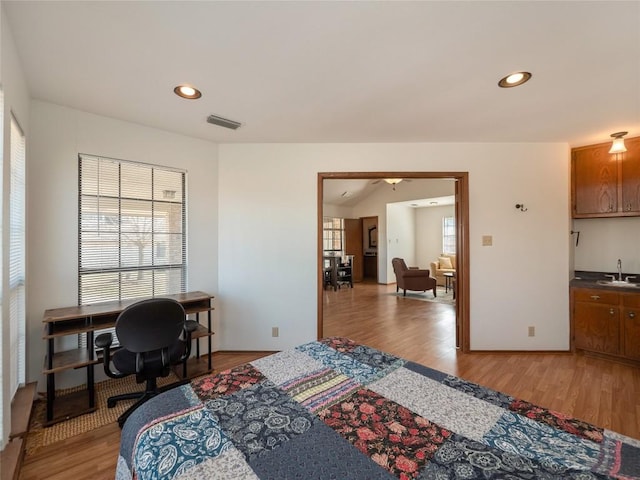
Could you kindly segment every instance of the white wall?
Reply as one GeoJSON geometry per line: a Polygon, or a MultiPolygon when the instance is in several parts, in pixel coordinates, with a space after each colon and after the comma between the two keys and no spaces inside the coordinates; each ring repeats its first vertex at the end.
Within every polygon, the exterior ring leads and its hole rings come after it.
{"type": "MultiPolygon", "coordinates": [[[[317,315],[317,172],[375,171],[469,171],[470,204],[470,312],[472,349],[543,350],[565,350],[569,348],[569,315],[568,292],[569,268],[569,147],[565,144],[249,144],[220,146],[219,229],[220,340],[222,349],[284,349],[315,338],[317,315]],[[488,234],[493,235],[494,247],[481,247],[481,237],[488,234]],[[280,326],[280,338],[270,338],[271,326],[280,326]],[[536,337],[526,337],[529,324],[536,326],[536,337]],[[513,207],[517,203],[524,203],[529,209],[524,214],[513,207]]],[[[378,215],[373,211],[359,212],[354,209],[354,216],[378,215]]],[[[381,219],[380,232],[387,230],[381,219]]]]}
{"type": "MultiPolygon", "coordinates": [[[[33,101],[31,111],[31,134],[28,139],[27,182],[27,219],[28,297],[27,301],[28,341],[28,379],[40,381],[38,387],[44,390],[42,371],[45,343],[42,339],[42,317],[45,309],[76,305],[78,300],[78,153],[83,153],[186,169],[187,177],[188,289],[205,291],[214,294],[218,291],[217,270],[218,235],[217,222],[218,211],[217,200],[218,172],[217,145],[211,143],[109,118],[98,116],[40,101],[33,101]]],[[[57,389],[84,379],[84,373],[66,372],[56,377],[57,389]]],[[[217,311],[214,311],[214,325],[217,325],[217,311]]]]}
{"type": "Polygon", "coordinates": [[[396,282],[396,278],[391,265],[391,260],[396,257],[404,259],[407,266],[413,267],[418,266],[416,262],[416,240],[415,213],[414,209],[406,205],[387,204],[387,216],[386,234],[387,252],[386,258],[387,270],[387,277],[383,279],[379,276],[379,282],[388,284],[396,282]]]}
{"type": "MultiPolygon", "coordinates": [[[[29,96],[23,73],[14,43],[12,34],[2,7],[0,11],[0,84],[4,93],[3,126],[2,138],[0,142],[2,153],[3,182],[2,187],[2,242],[5,246],[2,250],[2,274],[1,279],[3,292],[8,292],[8,246],[9,221],[8,208],[10,169],[10,129],[11,113],[15,116],[26,136],[30,132],[29,111],[29,96]]],[[[0,345],[0,357],[1,363],[0,376],[3,398],[10,400],[12,395],[9,379],[10,375],[10,334],[8,301],[2,304],[2,313],[0,321],[1,332],[0,345]]],[[[5,446],[10,430],[10,406],[8,402],[0,410],[0,420],[2,424],[0,430],[0,450],[5,446]]]]}
{"type": "Polygon", "coordinates": [[[451,217],[455,216],[455,207],[451,205],[417,208],[415,212],[416,220],[416,255],[417,267],[430,269],[430,263],[437,260],[438,256],[442,253],[442,221],[444,217],[451,217]]]}
{"type": "Polygon", "coordinates": [[[575,270],[607,272],[616,272],[617,259],[622,260],[622,268],[624,273],[638,275],[636,281],[640,281],[640,217],[610,218],[578,219],[573,221],[573,231],[580,231],[579,244],[575,247],[575,234],[573,237],[575,270]]]}

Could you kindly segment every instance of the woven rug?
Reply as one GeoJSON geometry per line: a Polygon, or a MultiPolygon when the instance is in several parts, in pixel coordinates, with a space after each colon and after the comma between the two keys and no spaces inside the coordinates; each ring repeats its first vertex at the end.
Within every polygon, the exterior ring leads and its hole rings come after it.
{"type": "Polygon", "coordinates": [[[449,289],[445,294],[445,288],[440,286],[436,287],[437,296],[434,298],[431,290],[424,292],[419,292],[407,291],[404,297],[402,289],[397,293],[394,291],[387,294],[399,298],[416,300],[454,305],[455,301],[453,298],[453,290],[449,289]]]}
{"type": "MultiPolygon", "coordinates": [[[[134,375],[119,379],[109,379],[95,384],[95,391],[96,411],[57,423],[49,427],[43,427],[46,415],[46,398],[38,399],[34,404],[31,418],[29,434],[26,441],[25,452],[26,457],[33,454],[40,448],[71,437],[81,434],[117,421],[117,418],[136,400],[125,400],[117,403],[114,408],[107,408],[107,398],[114,395],[145,390],[145,384],[136,384],[134,375]]],[[[67,394],[86,389],[86,384],[75,387],[56,391],[56,396],[67,394]]],[[[177,377],[172,373],[167,377],[158,379],[158,385],[161,386],[178,381],[177,377]]]]}

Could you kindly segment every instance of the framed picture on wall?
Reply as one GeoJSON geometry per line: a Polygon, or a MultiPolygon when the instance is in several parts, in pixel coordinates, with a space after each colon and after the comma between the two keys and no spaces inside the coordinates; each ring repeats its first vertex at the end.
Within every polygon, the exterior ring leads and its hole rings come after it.
{"type": "Polygon", "coordinates": [[[370,248],[377,247],[377,227],[375,226],[370,226],[368,229],[368,236],[369,246],[370,248]]]}

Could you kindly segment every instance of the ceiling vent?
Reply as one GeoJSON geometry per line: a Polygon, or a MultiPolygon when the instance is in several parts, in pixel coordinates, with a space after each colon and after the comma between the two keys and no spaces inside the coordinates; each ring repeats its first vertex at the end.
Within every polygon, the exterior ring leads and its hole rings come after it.
{"type": "Polygon", "coordinates": [[[207,122],[212,124],[231,129],[235,130],[241,126],[241,122],[238,122],[213,115],[208,115],[207,122]]]}

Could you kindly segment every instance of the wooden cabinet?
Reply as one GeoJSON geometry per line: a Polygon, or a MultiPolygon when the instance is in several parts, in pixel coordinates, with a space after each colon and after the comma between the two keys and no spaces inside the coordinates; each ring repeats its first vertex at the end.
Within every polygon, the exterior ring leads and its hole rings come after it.
{"type": "Polygon", "coordinates": [[[574,218],[584,218],[618,216],[640,216],[640,137],[625,140],[627,152],[620,154],[608,154],[611,142],[572,149],[572,213],[574,218]]]}
{"type": "Polygon", "coordinates": [[[573,348],[587,352],[605,355],[615,358],[630,360],[640,360],[640,293],[613,292],[608,290],[581,288],[571,288],[571,310],[573,341],[573,348]]]}
{"type": "Polygon", "coordinates": [[[361,282],[363,278],[363,246],[362,238],[363,234],[362,219],[345,219],[345,253],[353,256],[352,269],[352,280],[355,282],[361,282]]]}
{"type": "Polygon", "coordinates": [[[377,262],[378,260],[377,255],[366,255],[364,258],[364,277],[365,279],[377,281],[377,262]]]}
{"type": "MultiPolygon", "coordinates": [[[[95,410],[94,365],[102,362],[101,353],[95,351],[94,342],[94,331],[114,327],[118,314],[129,305],[141,299],[131,300],[99,303],[91,305],[66,307],[46,310],[43,317],[44,329],[43,337],[47,344],[47,353],[45,357],[43,371],[47,380],[47,389],[46,426],[95,410]],[[67,370],[86,368],[86,389],[75,391],[65,396],[56,397],[55,388],[55,376],[67,370]],[[68,336],[75,337],[84,332],[87,336],[86,347],[59,351],[56,347],[56,342],[68,336]]],[[[176,374],[182,378],[196,376],[211,371],[212,332],[211,313],[213,296],[203,292],[189,292],[180,294],[163,296],[178,301],[183,307],[187,315],[195,314],[198,325],[192,336],[196,343],[196,355],[183,364],[176,374]],[[203,337],[207,339],[208,349],[208,357],[206,363],[200,359],[200,341],[203,337]],[[200,324],[200,313],[207,313],[207,325],[200,324]]]]}
{"type": "Polygon", "coordinates": [[[622,313],[623,335],[624,340],[623,351],[624,356],[636,360],[640,360],[640,295],[625,295],[622,299],[622,313]]]}

